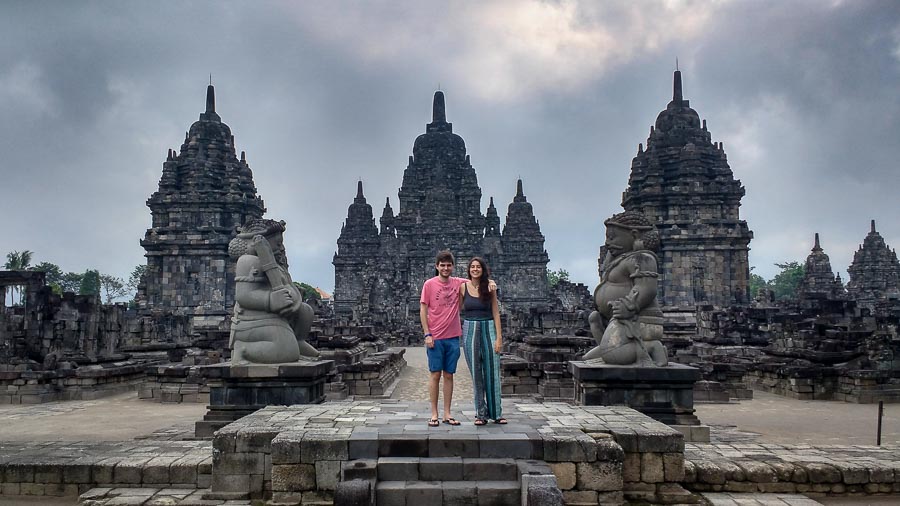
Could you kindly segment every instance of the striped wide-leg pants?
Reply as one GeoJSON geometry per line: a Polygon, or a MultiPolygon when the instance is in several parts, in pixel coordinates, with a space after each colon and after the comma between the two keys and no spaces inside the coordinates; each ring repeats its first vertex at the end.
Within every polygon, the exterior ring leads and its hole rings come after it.
{"type": "Polygon", "coordinates": [[[502,417],[501,401],[500,356],[494,350],[494,345],[496,338],[496,332],[493,319],[483,320],[464,320],[462,336],[463,340],[462,347],[467,364],[472,376],[476,417],[483,420],[496,420],[502,417]]]}

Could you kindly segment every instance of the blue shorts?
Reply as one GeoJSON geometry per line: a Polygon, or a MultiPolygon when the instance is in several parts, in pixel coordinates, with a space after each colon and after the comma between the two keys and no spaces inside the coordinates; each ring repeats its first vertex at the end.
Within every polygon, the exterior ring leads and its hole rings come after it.
{"type": "Polygon", "coordinates": [[[443,371],[451,374],[455,374],[460,354],[460,341],[459,337],[447,338],[434,340],[434,348],[426,348],[429,372],[435,372],[443,371]]]}

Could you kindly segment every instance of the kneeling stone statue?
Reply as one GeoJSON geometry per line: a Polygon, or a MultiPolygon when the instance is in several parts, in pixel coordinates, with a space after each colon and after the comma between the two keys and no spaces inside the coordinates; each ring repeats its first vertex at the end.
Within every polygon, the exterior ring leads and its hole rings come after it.
{"type": "Polygon", "coordinates": [[[257,219],[246,223],[229,245],[229,255],[237,261],[235,271],[236,276],[235,301],[231,331],[232,365],[286,363],[318,358],[319,352],[306,342],[314,314],[312,308],[302,300],[302,296],[290,278],[283,240],[285,221],[257,219]]]}
{"type": "Polygon", "coordinates": [[[632,210],[614,215],[605,221],[606,229],[606,255],[602,264],[601,279],[593,294],[596,309],[589,317],[591,332],[598,345],[582,357],[586,361],[596,361],[614,365],[667,366],[667,351],[660,341],[663,333],[663,315],[657,303],[658,261],[654,251],[659,246],[659,236],[653,225],[641,214],[632,210]]]}

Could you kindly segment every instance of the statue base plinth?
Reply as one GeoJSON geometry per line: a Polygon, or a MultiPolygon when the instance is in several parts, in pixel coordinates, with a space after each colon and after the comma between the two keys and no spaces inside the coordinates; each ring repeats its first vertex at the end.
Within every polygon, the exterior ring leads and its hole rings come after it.
{"type": "Polygon", "coordinates": [[[200,375],[205,378],[210,387],[210,403],[204,419],[195,423],[195,436],[201,438],[210,438],[216,430],[242,417],[252,413],[268,405],[318,404],[325,400],[325,390],[326,378],[334,368],[334,362],[330,360],[313,361],[273,364],[232,365],[228,362],[199,368],[200,375]]]}
{"type": "Polygon", "coordinates": [[[670,426],[700,426],[700,420],[694,415],[693,390],[694,385],[701,377],[699,369],[679,364],[671,363],[664,367],[643,367],[615,365],[578,361],[570,361],[569,368],[575,379],[575,398],[577,405],[600,406],[622,405],[627,406],[670,426]]]}

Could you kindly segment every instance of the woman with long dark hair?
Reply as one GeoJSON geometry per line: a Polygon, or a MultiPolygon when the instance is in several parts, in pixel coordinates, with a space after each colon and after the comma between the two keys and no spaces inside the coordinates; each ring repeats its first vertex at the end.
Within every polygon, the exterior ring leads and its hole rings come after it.
{"type": "Polygon", "coordinates": [[[502,346],[502,337],[497,294],[489,290],[490,271],[488,266],[482,258],[475,257],[470,260],[467,270],[469,281],[460,287],[460,305],[463,311],[462,345],[465,358],[472,377],[476,415],[474,424],[480,426],[486,424],[489,419],[498,424],[506,424],[507,420],[502,417],[500,371],[500,353],[502,346]]]}

